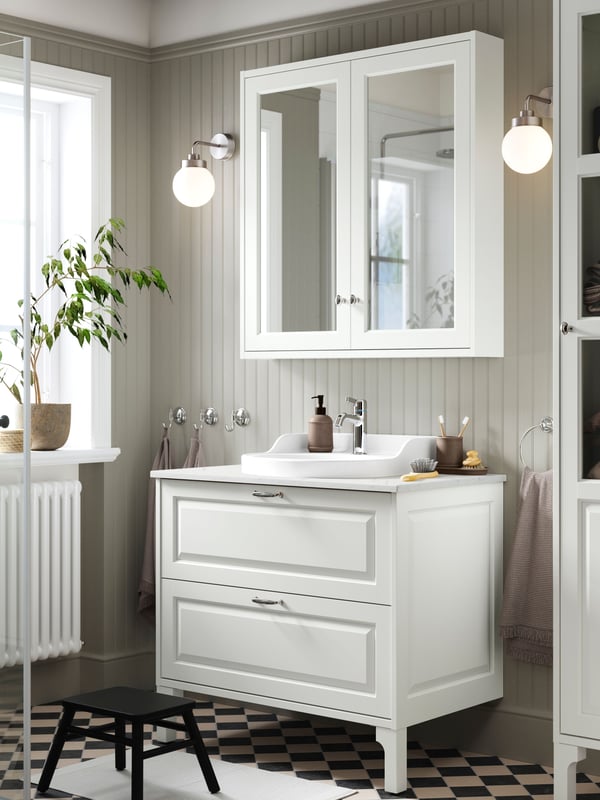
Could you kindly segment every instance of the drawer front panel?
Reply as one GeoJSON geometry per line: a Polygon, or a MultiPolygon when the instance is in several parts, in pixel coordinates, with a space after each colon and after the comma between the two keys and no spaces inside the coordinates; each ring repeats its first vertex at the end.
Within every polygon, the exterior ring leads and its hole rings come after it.
{"type": "Polygon", "coordinates": [[[162,580],[162,626],[161,677],[218,689],[227,689],[265,698],[285,700],[389,718],[391,703],[391,616],[389,607],[375,605],[191,583],[183,581],[162,580]]]}
{"type": "Polygon", "coordinates": [[[162,577],[241,586],[258,586],[272,590],[381,603],[390,603],[392,503],[391,495],[369,492],[352,492],[284,487],[277,489],[284,496],[256,497],[252,491],[264,491],[265,487],[163,481],[161,491],[162,539],[162,577]]]}

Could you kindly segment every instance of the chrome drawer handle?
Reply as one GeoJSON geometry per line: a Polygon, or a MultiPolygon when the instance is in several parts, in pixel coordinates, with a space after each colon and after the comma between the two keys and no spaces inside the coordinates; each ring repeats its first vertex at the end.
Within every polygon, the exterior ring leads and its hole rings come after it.
{"type": "Polygon", "coordinates": [[[277,498],[275,497],[283,498],[283,493],[280,491],[275,492],[261,491],[256,490],[252,492],[253,497],[266,498],[277,498]]]}
{"type": "Polygon", "coordinates": [[[256,597],[252,598],[252,602],[261,605],[283,605],[283,601],[281,600],[264,599],[262,598],[256,597]]]}

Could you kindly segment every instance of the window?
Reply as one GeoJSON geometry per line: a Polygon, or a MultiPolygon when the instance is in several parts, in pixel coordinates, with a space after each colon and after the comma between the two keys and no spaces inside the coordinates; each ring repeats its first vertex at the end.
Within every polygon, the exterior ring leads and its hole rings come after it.
{"type": "MultiPolygon", "coordinates": [[[[31,287],[34,294],[44,288],[39,269],[48,256],[54,254],[65,239],[80,236],[84,238],[90,253],[96,228],[110,217],[110,78],[33,62],[31,70],[32,98],[31,136],[32,140],[31,287]]],[[[100,347],[82,348],[64,336],[41,368],[45,401],[72,403],[72,423],[68,446],[83,447],[110,446],[110,358],[100,347]]],[[[0,167],[4,186],[19,186],[19,181],[10,179],[11,171],[23,169],[9,154],[16,151],[11,145],[12,138],[21,136],[22,120],[16,112],[18,105],[17,66],[12,67],[10,57],[0,61],[0,127],[2,142],[0,167]]],[[[21,252],[24,220],[18,215],[19,205],[11,191],[0,192],[0,229],[5,251],[16,257],[21,252]]],[[[17,300],[22,296],[21,277],[4,269],[0,297],[0,331],[5,335],[16,323],[17,300]]]]}

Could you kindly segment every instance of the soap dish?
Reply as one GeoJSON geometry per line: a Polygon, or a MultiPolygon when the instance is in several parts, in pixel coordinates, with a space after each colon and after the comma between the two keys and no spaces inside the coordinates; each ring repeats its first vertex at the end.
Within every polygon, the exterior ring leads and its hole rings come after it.
{"type": "Polygon", "coordinates": [[[423,473],[432,472],[436,469],[437,465],[437,461],[431,458],[419,458],[410,462],[410,466],[413,472],[418,473],[423,473]]]}

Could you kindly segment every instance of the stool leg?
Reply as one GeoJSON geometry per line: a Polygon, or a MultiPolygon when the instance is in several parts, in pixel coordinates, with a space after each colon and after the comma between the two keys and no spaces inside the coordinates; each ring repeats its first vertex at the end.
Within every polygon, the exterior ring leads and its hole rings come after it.
{"type": "Polygon", "coordinates": [[[125,736],[125,722],[123,718],[115,717],[115,735],[116,739],[115,744],[115,769],[119,771],[125,770],[126,762],[126,749],[124,740],[125,736]]]}
{"type": "Polygon", "coordinates": [[[132,800],[143,800],[143,723],[138,720],[132,720],[132,727],[131,767],[131,796],[132,800]]]}
{"type": "Polygon", "coordinates": [[[200,765],[210,793],[215,793],[220,791],[220,787],[218,782],[211,762],[196,722],[192,709],[186,709],[182,714],[188,734],[200,765]]]}
{"type": "Polygon", "coordinates": [[[71,707],[64,707],[63,712],[54,736],[52,744],[43,769],[38,785],[38,791],[43,793],[48,789],[60,757],[67,735],[71,723],[75,713],[75,709],[71,707]]]}

